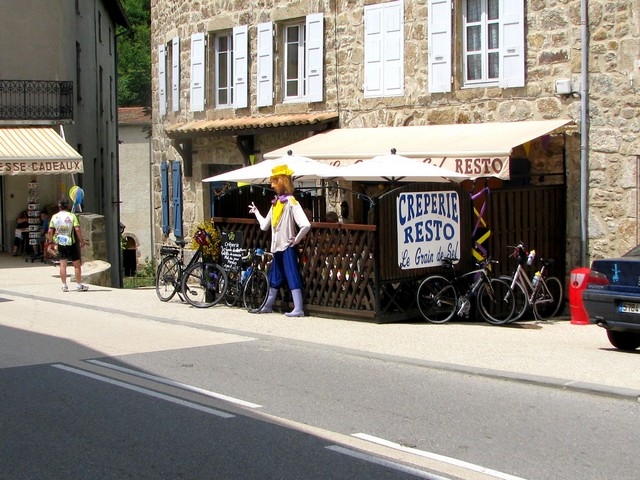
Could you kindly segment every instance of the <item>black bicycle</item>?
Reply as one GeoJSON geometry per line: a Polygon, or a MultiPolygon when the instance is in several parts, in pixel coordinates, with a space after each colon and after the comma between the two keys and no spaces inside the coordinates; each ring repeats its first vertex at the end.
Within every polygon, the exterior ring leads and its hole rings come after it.
{"type": "Polygon", "coordinates": [[[269,288],[268,278],[266,272],[268,265],[266,258],[271,257],[272,253],[266,252],[262,248],[258,248],[251,250],[242,250],[243,256],[238,264],[231,269],[227,271],[228,285],[225,297],[225,301],[228,306],[237,306],[242,299],[242,304],[250,313],[256,313],[263,307],[267,300],[269,288]]]}
{"type": "Polygon", "coordinates": [[[452,272],[450,278],[439,275],[432,275],[423,280],[417,290],[417,304],[422,315],[428,322],[440,324],[447,322],[456,315],[463,317],[469,317],[474,297],[476,307],[483,319],[492,325],[503,325],[509,321],[514,311],[514,302],[513,295],[507,295],[511,288],[506,281],[488,277],[489,266],[498,262],[488,258],[477,264],[478,268],[458,276],[453,263],[458,259],[444,258],[442,263],[450,268],[452,272]]]}
{"type": "Polygon", "coordinates": [[[204,246],[208,245],[210,240],[209,235],[204,229],[199,228],[194,235],[198,248],[185,267],[185,240],[176,240],[177,247],[162,246],[160,251],[162,258],[156,273],[156,292],[160,300],[166,302],[171,300],[177,292],[181,299],[198,308],[206,308],[217,304],[225,297],[228,281],[225,271],[217,263],[202,261],[202,253],[204,246]]]}

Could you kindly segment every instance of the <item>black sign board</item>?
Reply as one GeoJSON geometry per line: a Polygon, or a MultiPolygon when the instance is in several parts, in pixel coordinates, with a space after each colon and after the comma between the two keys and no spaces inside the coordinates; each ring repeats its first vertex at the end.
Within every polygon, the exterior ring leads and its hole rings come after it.
{"type": "Polygon", "coordinates": [[[243,240],[243,232],[239,231],[221,231],[221,245],[220,249],[221,257],[221,265],[226,271],[230,271],[239,265],[241,257],[243,256],[242,248],[243,240]]]}

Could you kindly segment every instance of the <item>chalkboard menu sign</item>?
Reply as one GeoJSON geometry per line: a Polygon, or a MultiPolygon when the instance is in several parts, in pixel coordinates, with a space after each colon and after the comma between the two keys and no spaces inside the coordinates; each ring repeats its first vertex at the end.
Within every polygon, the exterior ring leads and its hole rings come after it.
{"type": "Polygon", "coordinates": [[[221,246],[220,250],[221,254],[221,266],[227,271],[231,270],[238,266],[243,253],[242,251],[243,237],[243,232],[229,231],[221,231],[221,246]]]}

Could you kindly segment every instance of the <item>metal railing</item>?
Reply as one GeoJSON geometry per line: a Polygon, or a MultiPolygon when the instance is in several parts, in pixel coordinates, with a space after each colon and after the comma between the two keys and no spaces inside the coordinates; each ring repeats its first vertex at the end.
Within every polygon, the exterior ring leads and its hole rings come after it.
{"type": "Polygon", "coordinates": [[[73,120],[73,81],[4,80],[0,80],[0,120],[45,120],[56,121],[73,120]]]}

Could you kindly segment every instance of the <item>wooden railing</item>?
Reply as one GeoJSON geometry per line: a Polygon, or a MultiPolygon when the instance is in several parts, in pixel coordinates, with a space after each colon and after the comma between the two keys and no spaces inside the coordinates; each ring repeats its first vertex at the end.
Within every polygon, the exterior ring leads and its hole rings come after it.
{"type": "MultiPolygon", "coordinates": [[[[374,253],[376,237],[376,227],[372,225],[357,225],[314,222],[311,230],[299,247],[298,256],[304,284],[305,307],[310,313],[345,316],[371,320],[376,316],[376,286],[374,253]]],[[[222,230],[242,231],[244,240],[244,248],[264,248],[268,250],[270,246],[270,233],[261,231],[256,220],[219,218],[214,218],[215,225],[222,230]]]]}

